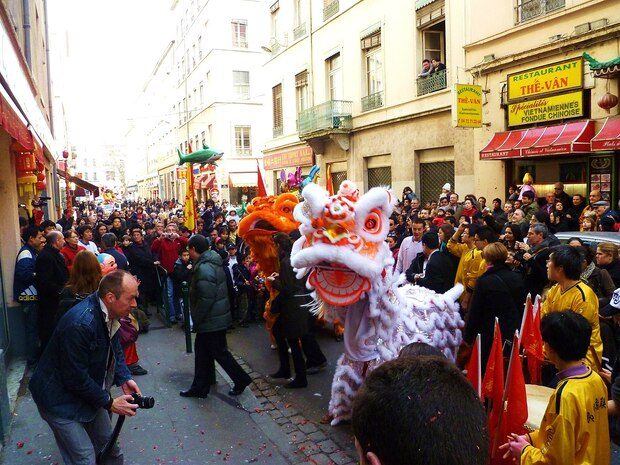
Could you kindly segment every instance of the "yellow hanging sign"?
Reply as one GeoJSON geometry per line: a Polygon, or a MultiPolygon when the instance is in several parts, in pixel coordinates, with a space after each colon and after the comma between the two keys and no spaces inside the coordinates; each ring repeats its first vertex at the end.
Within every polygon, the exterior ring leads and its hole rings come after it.
{"type": "Polygon", "coordinates": [[[453,109],[453,126],[457,127],[474,128],[482,127],[482,87],[478,85],[460,84],[455,84],[454,97],[455,99],[453,109]]]}

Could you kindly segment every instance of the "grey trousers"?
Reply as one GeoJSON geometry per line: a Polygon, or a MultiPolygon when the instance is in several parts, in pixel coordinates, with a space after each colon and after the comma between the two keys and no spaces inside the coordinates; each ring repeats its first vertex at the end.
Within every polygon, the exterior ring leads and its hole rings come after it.
{"type": "MultiPolygon", "coordinates": [[[[39,407],[39,414],[49,425],[54,435],[65,465],[96,465],[96,454],[103,448],[112,434],[112,425],[109,413],[102,408],[98,410],[94,419],[89,422],[81,422],[54,417],[39,407]]],[[[116,443],[102,465],[123,465],[123,456],[116,443]]]]}

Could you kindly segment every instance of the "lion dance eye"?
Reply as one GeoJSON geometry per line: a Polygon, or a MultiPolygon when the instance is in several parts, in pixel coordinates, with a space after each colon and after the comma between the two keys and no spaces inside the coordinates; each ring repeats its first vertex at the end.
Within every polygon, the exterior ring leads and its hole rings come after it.
{"type": "Polygon", "coordinates": [[[381,216],[378,211],[374,210],[365,218],[364,224],[364,230],[368,233],[372,234],[376,234],[380,232],[382,228],[382,220],[381,216]]]}

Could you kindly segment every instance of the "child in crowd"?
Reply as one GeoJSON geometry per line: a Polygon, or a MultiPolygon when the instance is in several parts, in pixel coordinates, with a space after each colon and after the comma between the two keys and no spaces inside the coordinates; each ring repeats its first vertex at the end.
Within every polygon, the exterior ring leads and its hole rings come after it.
{"type": "Polygon", "coordinates": [[[509,442],[499,447],[505,451],[504,458],[510,458],[523,465],[544,463],[565,464],[587,464],[608,465],[610,461],[610,447],[607,402],[607,388],[601,377],[583,362],[589,347],[592,330],[590,323],[580,314],[568,310],[546,314],[541,321],[541,329],[545,355],[559,370],[558,377],[560,381],[550,399],[539,429],[526,435],[509,434],[509,442]]]}
{"type": "Polygon", "coordinates": [[[237,263],[232,266],[233,278],[237,291],[236,300],[239,323],[241,327],[247,328],[249,316],[248,311],[248,297],[251,287],[251,277],[249,268],[251,261],[250,255],[246,255],[237,263]]]}
{"type": "Polygon", "coordinates": [[[188,287],[192,278],[193,266],[190,257],[189,251],[185,248],[180,251],[179,256],[175,263],[172,275],[173,289],[173,298],[181,301],[181,308],[183,308],[182,291],[182,283],[187,281],[188,287]]]}

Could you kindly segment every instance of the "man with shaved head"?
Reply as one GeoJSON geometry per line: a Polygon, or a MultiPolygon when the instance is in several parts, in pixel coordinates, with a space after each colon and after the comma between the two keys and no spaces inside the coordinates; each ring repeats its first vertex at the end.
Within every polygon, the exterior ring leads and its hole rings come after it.
{"type": "Polygon", "coordinates": [[[38,295],[37,324],[42,354],[51,336],[54,329],[59,300],[59,295],[69,277],[69,272],[63,256],[60,251],[66,243],[62,233],[58,231],[50,231],[46,237],[46,245],[36,258],[35,267],[35,285],[38,295]]]}

